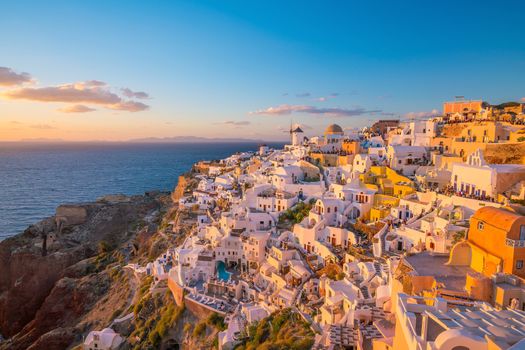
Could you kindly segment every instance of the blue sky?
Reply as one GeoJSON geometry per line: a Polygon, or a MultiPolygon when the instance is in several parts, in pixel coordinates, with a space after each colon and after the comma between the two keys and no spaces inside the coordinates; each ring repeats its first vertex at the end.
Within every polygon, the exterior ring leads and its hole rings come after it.
{"type": "Polygon", "coordinates": [[[0,16],[0,67],[9,68],[8,74],[29,73],[32,81],[0,88],[0,140],[35,137],[73,139],[124,139],[153,136],[165,137],[182,135],[283,139],[291,120],[305,125],[309,134],[319,133],[325,125],[334,122],[348,128],[365,125],[378,118],[406,117],[409,113],[423,115],[441,109],[442,102],[458,95],[497,103],[524,98],[525,52],[523,18],[525,3],[518,1],[438,1],[330,1],[316,2],[294,1],[83,1],[13,1],[3,4],[0,16]],[[97,94],[117,91],[123,102],[141,103],[132,105],[78,98],[74,102],[59,96],[42,98],[43,89],[92,80],[104,82],[105,86],[70,85],[71,93],[87,89],[97,94]],[[148,99],[122,96],[121,88],[145,92],[148,99]]]}

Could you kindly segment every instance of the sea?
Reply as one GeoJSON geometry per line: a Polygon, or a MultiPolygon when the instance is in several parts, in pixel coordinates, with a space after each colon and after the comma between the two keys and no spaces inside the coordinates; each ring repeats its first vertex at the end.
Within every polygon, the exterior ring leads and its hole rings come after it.
{"type": "MultiPolygon", "coordinates": [[[[61,204],[93,201],[106,194],[142,194],[150,190],[172,191],[176,184],[178,176],[189,170],[193,164],[201,160],[211,160],[225,158],[237,152],[258,150],[258,142],[233,142],[231,143],[37,143],[0,143],[0,240],[21,232],[30,225],[54,214],[56,207],[61,204]]],[[[282,148],[282,143],[267,143],[269,147],[282,148]]]]}

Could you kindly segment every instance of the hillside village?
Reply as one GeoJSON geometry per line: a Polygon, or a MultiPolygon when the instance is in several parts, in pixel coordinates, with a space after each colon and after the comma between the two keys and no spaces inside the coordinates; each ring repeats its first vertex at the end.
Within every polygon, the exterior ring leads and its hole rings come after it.
{"type": "MultiPolygon", "coordinates": [[[[180,220],[172,219],[166,227],[166,234],[180,237],[179,243],[170,247],[154,261],[129,266],[136,274],[153,278],[153,285],[166,286],[178,307],[183,307],[199,319],[219,318],[224,324],[215,337],[218,349],[259,348],[269,336],[262,332],[265,324],[285,314],[288,321],[303,325],[304,330],[288,335],[293,343],[272,348],[326,349],[525,349],[525,152],[525,104],[514,103],[493,106],[483,101],[454,101],[444,103],[442,115],[420,120],[381,120],[366,128],[347,130],[336,124],[328,125],[322,135],[307,138],[299,124],[290,128],[290,142],[281,150],[262,145],[257,152],[238,153],[225,159],[198,162],[172,195],[180,212],[188,213],[192,229],[181,237],[180,220]]],[[[116,349],[123,340],[111,328],[89,333],[83,344],[84,349],[116,349]]]]}

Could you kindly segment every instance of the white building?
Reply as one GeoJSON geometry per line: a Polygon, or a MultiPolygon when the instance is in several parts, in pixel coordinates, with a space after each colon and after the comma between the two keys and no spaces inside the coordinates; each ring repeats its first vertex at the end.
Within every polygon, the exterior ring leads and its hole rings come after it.
{"type": "Polygon", "coordinates": [[[433,349],[437,350],[462,349],[523,349],[525,334],[523,327],[525,320],[525,312],[520,310],[497,310],[484,303],[471,303],[459,302],[455,305],[441,298],[427,298],[398,294],[395,316],[396,320],[395,335],[393,341],[393,348],[408,349],[433,349]]]}
{"type": "Polygon", "coordinates": [[[372,162],[370,156],[366,154],[358,154],[354,157],[353,164],[353,171],[360,173],[365,173],[369,171],[372,165],[372,162]]]}
{"type": "Polygon", "coordinates": [[[472,195],[483,198],[495,198],[498,194],[502,193],[521,181],[525,179],[525,166],[518,164],[487,164],[483,157],[483,152],[479,149],[469,155],[466,163],[454,163],[452,169],[451,184],[456,192],[472,195]]]}
{"type": "Polygon", "coordinates": [[[302,129],[298,126],[296,126],[296,127],[290,130],[292,146],[298,146],[302,144],[304,140],[304,133],[302,129]]]}
{"type": "Polygon", "coordinates": [[[422,165],[425,165],[428,159],[427,154],[425,147],[419,146],[389,146],[387,149],[387,157],[389,164],[390,168],[394,170],[399,171],[404,175],[414,175],[416,170],[422,165]]]}
{"type": "Polygon", "coordinates": [[[111,328],[106,328],[101,331],[91,331],[88,335],[84,341],[83,346],[83,350],[109,350],[116,349],[123,343],[123,338],[111,328]]]}

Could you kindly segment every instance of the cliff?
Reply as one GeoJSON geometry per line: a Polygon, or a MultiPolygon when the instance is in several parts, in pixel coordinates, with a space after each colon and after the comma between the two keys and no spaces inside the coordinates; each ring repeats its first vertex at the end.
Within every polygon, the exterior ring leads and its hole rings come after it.
{"type": "Polygon", "coordinates": [[[0,333],[9,340],[0,344],[0,349],[63,349],[73,342],[78,342],[86,332],[94,327],[105,327],[116,311],[122,312],[131,302],[134,281],[132,275],[121,268],[130,261],[136,258],[142,247],[134,240],[140,235],[153,236],[165,210],[171,203],[165,194],[154,193],[141,196],[109,196],[90,203],[59,206],[56,215],[31,226],[22,233],[0,242],[0,265],[2,269],[0,276],[0,333]]]}
{"type": "Polygon", "coordinates": [[[179,176],[177,185],[172,193],[172,199],[175,203],[176,202],[181,198],[183,197],[185,191],[187,186],[188,186],[188,181],[186,177],[184,176],[179,176]]]}

